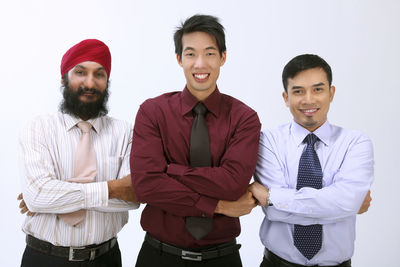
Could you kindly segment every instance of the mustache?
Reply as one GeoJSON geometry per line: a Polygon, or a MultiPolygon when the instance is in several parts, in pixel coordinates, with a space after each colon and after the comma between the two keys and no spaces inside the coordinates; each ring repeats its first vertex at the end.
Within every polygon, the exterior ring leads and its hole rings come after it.
{"type": "Polygon", "coordinates": [[[77,93],[78,97],[80,95],[82,95],[86,93],[92,93],[97,95],[99,96],[103,95],[101,94],[103,93],[98,90],[94,88],[80,87],[79,89],[78,87],[77,93]]]}

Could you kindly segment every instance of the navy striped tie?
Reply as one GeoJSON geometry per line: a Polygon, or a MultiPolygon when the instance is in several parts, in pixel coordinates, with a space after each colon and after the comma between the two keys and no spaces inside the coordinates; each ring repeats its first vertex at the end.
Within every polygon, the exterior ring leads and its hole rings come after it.
{"type": "MultiPolygon", "coordinates": [[[[314,144],[320,139],[311,133],[305,137],[304,141],[307,142],[307,146],[300,158],[296,189],[298,190],[304,187],[311,187],[317,189],[322,189],[322,178],[323,176],[321,166],[317,155],[314,149],[314,144]]],[[[315,256],[321,248],[322,244],[322,225],[318,224],[304,226],[295,224],[293,237],[294,239],[294,244],[299,251],[309,260],[315,256]]]]}

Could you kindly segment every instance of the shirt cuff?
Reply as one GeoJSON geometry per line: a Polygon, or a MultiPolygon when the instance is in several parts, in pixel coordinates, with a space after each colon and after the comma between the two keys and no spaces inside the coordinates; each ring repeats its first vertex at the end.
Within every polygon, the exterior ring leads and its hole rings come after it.
{"type": "Polygon", "coordinates": [[[167,173],[168,175],[179,176],[183,176],[184,173],[187,168],[187,166],[176,164],[173,163],[168,166],[167,173]]]}
{"type": "Polygon", "coordinates": [[[90,183],[84,184],[85,208],[103,207],[108,206],[108,185],[106,181],[104,182],[100,182],[90,183]]]}
{"type": "Polygon", "coordinates": [[[281,188],[271,188],[269,192],[269,197],[275,208],[279,209],[283,209],[283,210],[288,208],[288,204],[294,199],[294,196],[296,191],[295,189],[281,188]]]}
{"type": "Polygon", "coordinates": [[[207,217],[212,218],[214,214],[216,206],[217,206],[218,200],[212,198],[201,196],[195,205],[195,206],[201,213],[201,217],[207,217]]]}

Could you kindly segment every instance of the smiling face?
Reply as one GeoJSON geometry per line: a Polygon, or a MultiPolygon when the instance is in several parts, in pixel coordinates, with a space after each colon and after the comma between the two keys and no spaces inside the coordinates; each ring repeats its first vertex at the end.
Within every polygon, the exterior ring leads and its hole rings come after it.
{"type": "Polygon", "coordinates": [[[95,93],[96,89],[100,93],[104,93],[107,87],[107,74],[103,66],[96,62],[90,61],[85,61],[74,66],[68,73],[68,77],[69,85],[70,89],[75,92],[81,88],[85,89],[83,93],[79,95],[79,100],[83,102],[92,102],[98,100],[98,94],[95,93]]]}
{"type": "Polygon", "coordinates": [[[215,38],[209,34],[204,32],[191,32],[193,33],[184,34],[182,38],[182,55],[177,55],[178,63],[183,67],[188,89],[198,100],[205,100],[216,88],[216,82],[218,78],[221,66],[225,63],[226,57],[226,52],[224,52],[220,55],[218,47],[215,38]]]}
{"type": "Polygon", "coordinates": [[[60,110],[65,113],[79,117],[84,120],[85,120],[108,114],[107,103],[109,94],[108,91],[108,80],[107,75],[103,67],[99,63],[88,61],[77,64],[62,77],[63,91],[63,100],[60,105],[60,110]]]}
{"type": "Polygon", "coordinates": [[[296,123],[298,123],[311,132],[315,131],[319,127],[327,120],[327,114],[329,110],[330,104],[334,97],[335,89],[334,85],[330,87],[326,74],[322,68],[312,68],[300,72],[293,77],[288,79],[287,93],[283,91],[283,97],[286,104],[293,116],[296,123]]]}

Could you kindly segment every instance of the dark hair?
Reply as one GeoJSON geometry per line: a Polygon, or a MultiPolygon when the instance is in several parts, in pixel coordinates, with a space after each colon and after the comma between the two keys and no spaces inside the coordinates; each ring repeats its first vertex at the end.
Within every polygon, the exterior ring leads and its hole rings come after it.
{"type": "Polygon", "coordinates": [[[184,34],[196,32],[204,32],[209,34],[215,38],[217,43],[220,55],[226,51],[225,38],[224,27],[219,23],[219,19],[216,17],[208,15],[199,15],[197,14],[185,20],[176,30],[174,34],[175,52],[177,55],[181,56],[183,47],[182,46],[182,38],[184,34]]]}
{"type": "Polygon", "coordinates": [[[68,114],[87,119],[90,119],[98,117],[108,115],[108,109],[107,104],[109,96],[109,89],[108,91],[109,84],[109,80],[107,80],[107,84],[104,93],[94,88],[81,87],[75,92],[70,88],[67,73],[62,76],[63,85],[61,87],[63,98],[62,102],[60,103],[59,110],[63,113],[68,114]],[[94,102],[86,103],[80,101],[78,97],[86,91],[91,91],[99,96],[98,100],[94,102]]]}
{"type": "Polygon", "coordinates": [[[322,68],[326,74],[328,82],[331,87],[332,79],[332,72],[330,67],[328,63],[323,59],[317,55],[309,54],[304,54],[295,57],[287,63],[283,70],[282,75],[282,80],[285,91],[287,93],[288,78],[292,78],[302,71],[314,68],[322,68]]]}

